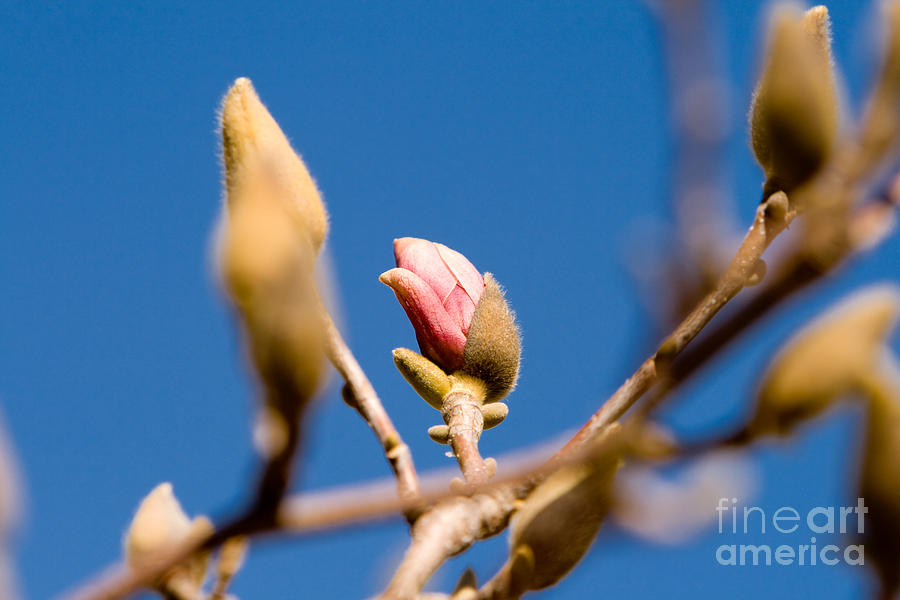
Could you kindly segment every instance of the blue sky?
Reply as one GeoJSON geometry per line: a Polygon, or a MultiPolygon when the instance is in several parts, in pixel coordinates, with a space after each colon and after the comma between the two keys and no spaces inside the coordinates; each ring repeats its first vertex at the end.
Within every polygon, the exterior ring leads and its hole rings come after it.
{"type": "MultiPolygon", "coordinates": [[[[672,152],[660,34],[645,4],[637,1],[552,3],[257,3],[95,2],[33,3],[0,3],[3,151],[0,232],[0,402],[26,474],[28,509],[16,550],[27,596],[46,599],[118,558],[122,533],[140,499],[158,482],[169,480],[188,512],[218,515],[241,499],[254,464],[248,433],[255,400],[233,322],[211,275],[208,241],[221,199],[216,107],[234,77],[248,76],[315,176],[332,213],[331,251],[347,337],[423,469],[451,464],[424,432],[440,418],[406,386],[391,364],[390,349],[415,344],[411,328],[393,295],[376,277],[392,265],[391,239],[409,235],[437,240],[459,250],[505,285],[525,333],[522,375],[507,422],[482,438],[486,456],[555,436],[582,422],[640,361],[659,338],[626,265],[655,260],[668,249],[672,152]]],[[[648,545],[609,527],[575,574],[544,598],[616,597],[859,597],[867,588],[863,570],[844,567],[720,567],[713,560],[722,537],[711,531],[679,549],[648,545]]],[[[255,547],[233,590],[242,598],[359,598],[379,591],[406,544],[405,526],[396,522],[255,547]]],[[[893,239],[776,315],[686,388],[671,412],[673,423],[693,430],[735,421],[749,400],[766,358],[788,332],[840,294],[865,282],[895,278],[898,241],[893,239]]],[[[754,451],[763,490],[752,502],[768,508],[843,504],[851,497],[856,415],[845,410],[788,444],[754,451]]],[[[748,0],[721,3],[718,59],[729,74],[731,130],[723,155],[727,209],[743,229],[759,199],[761,176],[749,153],[744,121],[757,62],[764,5],[748,0]]],[[[342,403],[332,384],[311,415],[298,486],[314,489],[390,473],[368,428],[342,403]]],[[[875,47],[866,2],[831,2],[835,48],[852,103],[858,103],[871,72],[875,47]]],[[[504,535],[455,560],[434,579],[445,590],[468,563],[486,579],[505,559],[504,535]]]]}

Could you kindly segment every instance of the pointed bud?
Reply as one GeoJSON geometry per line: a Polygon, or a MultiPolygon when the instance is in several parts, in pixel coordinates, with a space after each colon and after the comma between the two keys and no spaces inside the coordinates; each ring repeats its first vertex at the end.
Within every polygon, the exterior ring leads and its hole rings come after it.
{"type": "Polygon", "coordinates": [[[249,79],[238,78],[224,99],[221,114],[221,125],[226,189],[229,209],[245,202],[253,202],[260,186],[266,187],[266,195],[273,195],[288,214],[297,232],[307,237],[312,244],[315,252],[319,250],[327,234],[327,214],[316,187],[300,157],[293,150],[284,134],[258,97],[249,79]]]}
{"type": "Polygon", "coordinates": [[[873,369],[877,369],[882,351],[900,313],[900,290],[892,286],[877,286],[852,295],[817,319],[795,336],[773,360],[762,385],[755,414],[748,430],[752,435],[790,432],[798,424],[823,412],[836,400],[858,391],[873,369]]]}
{"type": "Polygon", "coordinates": [[[393,351],[394,364],[406,380],[421,397],[430,405],[437,410],[441,410],[442,401],[451,388],[451,382],[449,377],[442,369],[426,358],[411,350],[404,348],[398,348],[393,351]]]}
{"type": "MultiPolygon", "coordinates": [[[[212,524],[204,517],[197,517],[192,521],[183,510],[175,497],[170,483],[162,483],[152,490],[141,503],[132,521],[125,538],[124,548],[126,560],[131,567],[138,569],[152,566],[159,555],[171,550],[191,537],[206,535],[212,532],[212,524]]],[[[157,584],[161,589],[171,585],[182,585],[186,583],[198,590],[205,577],[209,557],[208,553],[201,553],[192,557],[184,564],[165,575],[157,584]]]]}
{"type": "Polygon", "coordinates": [[[499,285],[490,273],[484,275],[485,288],[472,319],[464,351],[462,372],[484,381],[487,389],[486,402],[492,402],[502,399],[513,389],[517,381],[521,354],[521,341],[519,329],[515,321],[515,315],[509,307],[499,285]]]}
{"type": "Polygon", "coordinates": [[[790,6],[780,6],[775,12],[772,20],[768,52],[765,66],[754,95],[750,121],[753,150],[766,176],[766,195],[779,190],[790,192],[811,178],[827,160],[835,143],[838,124],[838,106],[832,67],[828,13],[824,6],[813,7],[802,16],[790,6]]]}
{"type": "Polygon", "coordinates": [[[860,148],[858,170],[863,171],[870,170],[878,166],[888,152],[895,148],[900,130],[900,1],[893,0],[882,3],[883,13],[881,22],[885,23],[887,30],[886,42],[880,75],[868,100],[860,134],[860,148]]]}
{"type": "Polygon", "coordinates": [[[476,306],[484,289],[484,281],[477,269],[461,254],[443,245],[421,239],[407,237],[394,240],[394,251],[397,267],[382,274],[379,279],[393,289],[413,325],[422,353],[450,374],[461,366],[466,339],[476,306]]]}
{"type": "MultiPolygon", "coordinates": [[[[603,449],[594,459],[582,464],[565,466],[553,473],[536,487],[513,518],[510,536],[510,587],[514,590],[540,590],[556,583],[578,563],[590,547],[611,504],[612,484],[620,462],[619,453],[603,449]]],[[[612,428],[607,434],[616,434],[617,428],[612,428]]]]}

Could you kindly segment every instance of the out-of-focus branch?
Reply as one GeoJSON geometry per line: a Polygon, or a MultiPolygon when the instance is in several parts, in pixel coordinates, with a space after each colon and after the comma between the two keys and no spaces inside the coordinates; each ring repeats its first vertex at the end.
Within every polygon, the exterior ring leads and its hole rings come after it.
{"type": "Polygon", "coordinates": [[[659,378],[661,370],[683,351],[686,346],[696,337],[718,312],[750,282],[752,278],[757,277],[762,255],[771,243],[794,219],[796,212],[788,207],[787,197],[782,193],[775,193],[757,208],[755,219],[730,264],[713,289],[697,305],[662,344],[654,355],[643,362],[636,372],[626,380],[567,444],[562,453],[580,446],[603,428],[620,418],[659,378]]]}
{"type": "Polygon", "coordinates": [[[322,307],[321,312],[325,335],[325,350],[328,357],[346,383],[342,390],[343,399],[358,412],[372,429],[382,446],[396,477],[396,489],[408,521],[412,524],[422,509],[418,479],[409,447],[404,443],[370,382],[352,352],[346,344],[328,312],[322,307]]]}
{"type": "Polygon", "coordinates": [[[726,243],[731,233],[723,199],[727,193],[722,165],[722,147],[730,128],[730,120],[727,114],[729,83],[722,73],[722,45],[717,38],[720,31],[715,22],[715,3],[708,0],[658,0],[653,6],[663,39],[670,103],[670,120],[672,128],[673,190],[674,213],[681,243],[686,251],[691,264],[681,268],[693,271],[685,274],[699,280],[680,283],[688,288],[673,291],[688,295],[680,300],[691,302],[687,308],[716,281],[726,258],[726,243]]]}

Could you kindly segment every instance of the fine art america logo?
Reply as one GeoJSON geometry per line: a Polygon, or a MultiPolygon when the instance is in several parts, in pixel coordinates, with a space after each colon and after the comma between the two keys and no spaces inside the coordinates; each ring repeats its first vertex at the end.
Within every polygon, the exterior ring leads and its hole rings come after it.
{"type": "Polygon", "coordinates": [[[718,564],[726,566],[778,565],[787,566],[826,565],[830,566],[839,564],[864,565],[864,546],[860,544],[839,545],[824,542],[847,540],[852,541],[864,533],[867,508],[862,498],[858,498],[856,506],[826,507],[818,506],[804,512],[788,506],[780,507],[768,513],[762,508],[757,506],[738,507],[738,500],[734,498],[720,498],[716,510],[718,514],[718,533],[731,536],[755,534],[767,535],[780,534],[794,538],[801,538],[804,543],[796,544],[722,544],[716,550],[715,557],[718,564]],[[825,536],[821,541],[815,536],[825,536]]]}

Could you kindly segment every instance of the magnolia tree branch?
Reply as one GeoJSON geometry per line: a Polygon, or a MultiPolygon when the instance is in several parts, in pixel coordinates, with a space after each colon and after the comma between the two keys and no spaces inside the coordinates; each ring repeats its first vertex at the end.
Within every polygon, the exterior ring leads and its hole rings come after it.
{"type": "Polygon", "coordinates": [[[343,399],[357,411],[370,426],[381,444],[396,478],[396,489],[404,507],[404,513],[411,524],[422,510],[420,499],[419,482],[409,447],[404,443],[370,382],[352,352],[346,344],[328,312],[322,307],[321,311],[325,334],[325,349],[328,357],[346,383],[342,390],[343,399]]]}
{"type": "MultiPolygon", "coordinates": [[[[466,549],[474,542],[501,533],[515,508],[515,499],[525,497],[539,479],[551,470],[579,457],[590,434],[619,419],[659,380],[658,353],[645,362],[601,407],[583,427],[548,461],[546,447],[521,451],[501,460],[502,464],[518,463],[517,468],[488,485],[476,486],[470,498],[461,498],[446,489],[446,483],[451,475],[447,469],[423,476],[421,490],[417,480],[417,499],[405,500],[398,496],[393,482],[385,479],[373,483],[299,495],[285,499],[281,505],[273,533],[297,535],[388,517],[420,507],[420,501],[437,502],[427,513],[438,515],[426,522],[460,519],[460,506],[467,506],[464,524],[441,535],[442,543],[424,541],[436,527],[423,525],[414,536],[419,547],[429,549],[420,563],[411,552],[398,571],[403,570],[400,579],[390,585],[404,593],[412,586],[425,581],[444,560],[466,549]],[[435,566],[437,547],[444,548],[442,560],[435,566]]],[[[806,261],[795,260],[755,297],[677,361],[665,367],[668,376],[651,403],[657,404],[663,396],[716,355],[719,350],[786,298],[824,275],[823,270],[810,268],[806,261]]],[[[185,543],[160,557],[155,565],[139,571],[132,571],[119,564],[86,585],[63,598],[67,600],[111,600],[127,597],[200,549],[214,547],[226,539],[220,534],[213,538],[185,543]]],[[[746,258],[765,249],[758,244],[759,210],[756,219],[738,253],[746,258]]],[[[231,536],[241,534],[241,518],[219,528],[231,536]]],[[[714,310],[703,310],[704,319],[685,319],[702,328],[724,304],[714,310]]],[[[866,249],[872,245],[861,238],[843,256],[866,249]]],[[[737,270],[747,264],[736,257],[731,266],[737,270]]],[[[859,228],[854,220],[849,226],[851,231],[859,228]]],[[[748,278],[753,275],[752,269],[747,269],[748,278]]]]}
{"type": "Polygon", "coordinates": [[[720,310],[744,288],[754,278],[759,276],[762,255],[776,237],[787,228],[796,215],[796,211],[789,209],[787,197],[781,191],[771,196],[758,207],[754,220],[730,264],[713,289],[697,305],[660,346],[656,353],[642,363],[635,373],[624,382],[566,445],[562,452],[567,452],[582,445],[606,426],[617,420],[642,396],[656,383],[665,367],[695,338],[720,310]]]}

